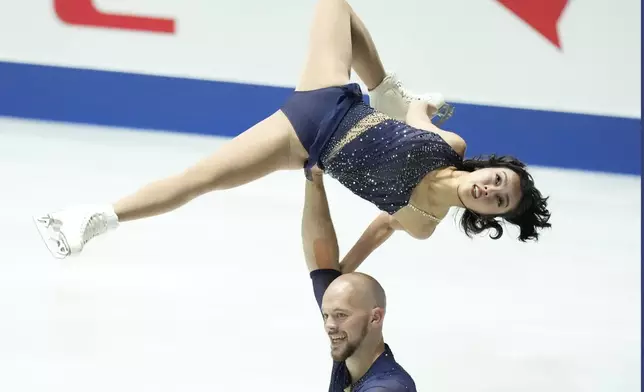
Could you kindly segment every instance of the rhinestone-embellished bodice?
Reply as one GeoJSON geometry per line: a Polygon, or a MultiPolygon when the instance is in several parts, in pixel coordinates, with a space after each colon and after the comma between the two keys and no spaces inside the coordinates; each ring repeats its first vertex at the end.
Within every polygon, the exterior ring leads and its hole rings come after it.
{"type": "Polygon", "coordinates": [[[437,169],[451,166],[460,167],[462,159],[438,134],[415,128],[390,118],[363,103],[357,103],[350,109],[325,147],[321,155],[320,166],[326,174],[334,178],[358,196],[374,204],[381,210],[392,214],[408,204],[413,190],[428,173],[437,169]]]}

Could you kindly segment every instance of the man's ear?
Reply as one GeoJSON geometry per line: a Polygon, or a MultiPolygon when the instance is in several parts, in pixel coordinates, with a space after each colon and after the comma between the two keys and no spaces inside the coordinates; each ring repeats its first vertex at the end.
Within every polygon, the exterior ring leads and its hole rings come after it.
{"type": "Polygon", "coordinates": [[[377,307],[372,310],[371,315],[371,323],[379,325],[382,325],[384,318],[384,309],[379,307],[377,307]]]}

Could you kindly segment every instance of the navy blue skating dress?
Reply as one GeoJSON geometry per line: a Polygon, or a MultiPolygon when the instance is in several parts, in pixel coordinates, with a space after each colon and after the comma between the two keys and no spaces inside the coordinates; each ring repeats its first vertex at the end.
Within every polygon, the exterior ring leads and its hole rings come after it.
{"type": "Polygon", "coordinates": [[[446,141],[436,133],[412,127],[404,123],[390,118],[372,108],[364,102],[362,93],[358,84],[352,84],[309,91],[295,91],[281,109],[290,121],[310,157],[304,167],[309,168],[317,164],[319,168],[342,184],[356,195],[376,205],[380,210],[393,214],[408,204],[413,190],[428,173],[444,167],[461,167],[462,159],[446,141]]]}

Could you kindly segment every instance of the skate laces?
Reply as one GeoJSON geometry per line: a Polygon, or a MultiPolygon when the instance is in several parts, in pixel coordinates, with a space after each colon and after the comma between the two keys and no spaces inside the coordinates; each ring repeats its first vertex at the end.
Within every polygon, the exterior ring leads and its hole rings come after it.
{"type": "Polygon", "coordinates": [[[93,214],[88,220],[82,233],[82,243],[83,245],[93,238],[103,233],[107,230],[107,220],[103,214],[93,214]]]}
{"type": "Polygon", "coordinates": [[[393,81],[393,83],[396,88],[400,93],[405,100],[416,100],[417,98],[406,89],[403,85],[401,81],[397,78],[395,74],[391,75],[391,77],[393,81]]]}

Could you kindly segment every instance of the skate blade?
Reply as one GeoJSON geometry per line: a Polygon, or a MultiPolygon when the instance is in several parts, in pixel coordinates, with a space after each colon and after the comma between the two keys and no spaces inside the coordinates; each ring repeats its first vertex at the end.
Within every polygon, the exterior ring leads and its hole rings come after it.
{"type": "Polygon", "coordinates": [[[34,223],[43,242],[53,257],[57,259],[64,259],[70,255],[69,246],[59,233],[56,233],[48,224],[49,217],[46,215],[32,217],[34,223]]]}
{"type": "Polygon", "coordinates": [[[453,116],[454,111],[454,107],[451,105],[447,103],[445,103],[438,111],[434,116],[438,119],[435,121],[435,125],[439,127],[453,116]]]}

